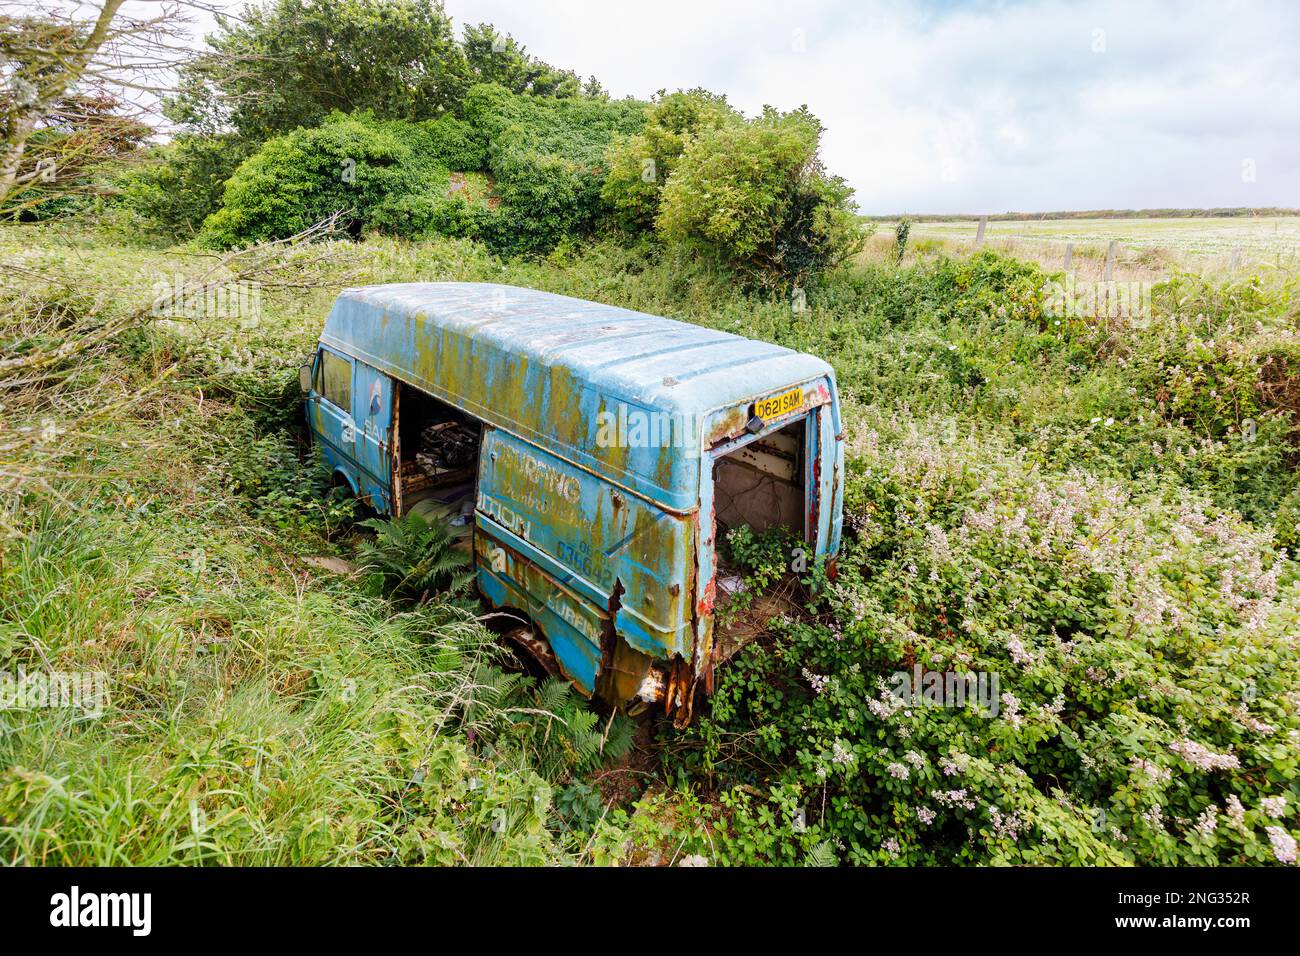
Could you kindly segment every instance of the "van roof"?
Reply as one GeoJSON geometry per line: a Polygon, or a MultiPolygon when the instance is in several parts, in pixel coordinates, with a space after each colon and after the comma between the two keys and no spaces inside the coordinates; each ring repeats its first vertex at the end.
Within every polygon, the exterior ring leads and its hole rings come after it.
{"type": "MultiPolygon", "coordinates": [[[[520,357],[545,366],[567,368],[579,379],[655,408],[698,413],[761,396],[791,383],[831,373],[830,367],[818,358],[777,345],[658,316],[548,292],[500,284],[460,282],[381,284],[345,289],[339,299],[360,306],[344,310],[360,321],[331,321],[326,330],[346,349],[373,353],[382,346],[373,334],[375,320],[406,319],[421,339],[452,337],[473,341],[473,351],[487,359],[488,384],[503,371],[498,365],[517,362],[520,357]]],[[[376,353],[399,364],[407,355],[376,353]]]]}
{"type": "Polygon", "coordinates": [[[633,450],[622,462],[610,461],[606,450],[593,450],[594,420],[613,400],[702,421],[710,411],[762,398],[783,388],[833,375],[830,366],[814,356],[689,323],[537,290],[493,283],[433,282],[348,287],[339,295],[327,321],[321,341],[484,419],[547,446],[586,451],[608,468],[633,472],[683,502],[697,490],[674,486],[694,480],[688,470],[671,478],[667,472],[679,470],[656,450],[651,456],[633,450]]]}

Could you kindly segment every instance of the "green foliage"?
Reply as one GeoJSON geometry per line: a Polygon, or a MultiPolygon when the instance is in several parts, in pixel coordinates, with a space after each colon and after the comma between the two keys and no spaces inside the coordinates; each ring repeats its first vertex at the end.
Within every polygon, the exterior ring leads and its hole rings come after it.
{"type": "Polygon", "coordinates": [[[516,94],[558,98],[578,96],[582,92],[580,78],[571,71],[557,69],[533,57],[510,35],[500,33],[488,22],[465,27],[462,43],[471,83],[489,83],[498,85],[516,94]]]}
{"type": "Polygon", "coordinates": [[[439,0],[270,0],[244,9],[238,20],[218,16],[218,31],[207,38],[212,52],[182,69],[182,92],[168,107],[173,119],[205,132],[231,127],[245,140],[257,142],[304,127],[315,127],[333,112],[373,111],[378,118],[414,121],[435,118],[455,109],[467,84],[465,58],[439,0]]]}
{"type": "Polygon", "coordinates": [[[906,251],[912,223],[911,218],[903,217],[897,224],[895,228],[895,262],[901,263],[906,251]]]}
{"type": "Polygon", "coordinates": [[[636,132],[644,121],[640,104],[630,100],[614,102],[596,99],[546,99],[514,95],[499,86],[479,85],[469,91],[464,104],[465,118],[488,142],[488,168],[494,179],[497,209],[484,224],[484,238],[496,249],[507,252],[548,251],[563,240],[573,240],[590,232],[602,211],[600,196],[605,174],[602,157],[615,134],[636,132]]]}
{"type": "Polygon", "coordinates": [[[398,125],[394,123],[390,128],[424,161],[430,160],[447,169],[457,171],[477,171],[484,167],[486,160],[486,144],[468,124],[452,117],[442,117],[436,120],[415,124],[398,125]]]}
{"type": "Polygon", "coordinates": [[[231,444],[223,461],[225,490],[248,500],[253,515],[278,531],[306,532],[314,529],[326,535],[349,525],[354,513],[354,504],[347,489],[335,486],[329,469],[318,463],[302,464],[287,434],[282,432],[259,435],[251,434],[252,429],[241,429],[245,434],[231,444]]]}
{"type": "Polygon", "coordinates": [[[825,176],[817,154],[822,126],[805,108],[785,115],[767,107],[761,117],[742,124],[725,124],[694,137],[686,146],[674,171],[663,188],[656,225],[663,239],[695,245],[716,255],[738,269],[748,271],[766,285],[803,284],[811,276],[837,265],[862,246],[856,218],[849,212],[850,189],[841,178],[825,176]]]}
{"type": "Polygon", "coordinates": [[[343,212],[353,234],[368,228],[419,236],[453,214],[448,208],[465,205],[461,199],[448,195],[448,173],[442,159],[472,163],[477,157],[476,139],[456,120],[445,119],[422,124],[377,121],[368,115],[334,116],[321,126],[272,139],[237,169],[225,185],[222,207],[206,220],[200,239],[207,245],[221,248],[293,235],[337,212],[343,212]]]}
{"type": "Polygon", "coordinates": [[[449,527],[441,521],[430,521],[417,513],[390,519],[371,518],[359,523],[375,532],[375,539],[363,541],[358,554],[359,567],[372,591],[396,599],[425,600],[433,593],[462,593],[469,587],[473,576],[467,556],[455,548],[456,541],[449,527]]]}
{"type": "Polygon", "coordinates": [[[247,142],[231,134],[208,136],[182,134],[166,146],[155,149],[142,166],[130,170],[121,178],[122,204],[137,216],[149,232],[165,238],[188,239],[197,234],[205,219],[220,206],[226,181],[249,153],[247,142]]]}
{"type": "Polygon", "coordinates": [[[574,780],[557,793],[555,804],[556,813],[565,828],[573,832],[590,832],[603,815],[605,809],[599,791],[580,780],[574,780]]]}
{"type": "MultiPolygon", "coordinates": [[[[1296,836],[1300,585],[1291,555],[1300,509],[1295,483],[1295,280],[1215,282],[1183,276],[1156,289],[1149,316],[1054,316],[1039,268],[991,253],[900,268],[874,265],[834,270],[809,284],[806,312],[737,288],[733,273],[674,244],[572,243],[548,258],[498,259],[473,240],[370,238],[324,245],[339,271],[300,302],[269,295],[261,325],[228,324],[197,343],[173,327],[114,338],[6,394],[6,416],[14,437],[46,432],[51,494],[35,490],[4,514],[22,532],[0,540],[0,668],[102,669],[112,674],[113,711],[101,722],[55,711],[0,713],[0,858],[15,863],[527,863],[587,861],[676,864],[689,855],[723,863],[1277,863],[1296,836]],[[663,733],[665,774],[631,807],[596,808],[597,769],[631,739],[625,722],[594,714],[569,690],[498,670],[490,636],[452,601],[392,602],[298,557],[337,553],[340,528],[276,499],[304,480],[280,395],[339,284],[406,280],[412,275],[511,282],[671,316],[817,353],[834,365],[844,398],[846,541],[836,577],[718,670],[716,697],[686,734],[663,733]],[[997,673],[997,709],[895,705],[895,672],[997,673]],[[99,421],[86,408],[113,409],[126,395],[146,399],[99,421]]],[[[152,275],[173,273],[182,256],[23,226],[0,238],[31,270],[78,281],[4,288],[5,343],[15,357],[58,346],[64,326],[95,328],[147,298],[152,275]]],[[[779,578],[781,541],[738,532],[729,546],[753,580],[779,578]]]]}
{"type": "Polygon", "coordinates": [[[945,440],[919,422],[894,431],[873,420],[874,445],[857,444],[849,520],[856,531],[821,621],[773,621],[774,645],[751,645],[725,670],[709,716],[691,732],[704,748],[693,757],[714,768],[732,801],[727,830],[741,844],[732,862],[780,862],[787,835],[804,847],[829,839],[848,863],[1263,863],[1274,857],[1267,829],[1294,813],[1298,681],[1294,647],[1285,636],[1295,622],[1296,570],[1271,550],[1267,536],[1200,504],[1128,497],[1114,486],[1077,474],[1026,481],[1031,468],[995,445],[945,440]],[[914,667],[925,673],[997,675],[961,707],[898,696],[896,675],[911,681],[914,667]],[[733,788],[757,783],[768,798],[753,801],[733,788]],[[724,758],[719,740],[753,740],[724,758]],[[796,808],[805,810],[807,830],[791,830],[796,808]]]}
{"type": "Polygon", "coordinates": [[[631,232],[652,230],[659,210],[660,195],[688,143],[702,132],[741,121],[741,117],[726,104],[725,98],[700,89],[665,94],[662,90],[645,110],[646,118],[644,129],[636,135],[615,137],[605,157],[610,170],[602,189],[602,196],[623,228],[631,232]]]}

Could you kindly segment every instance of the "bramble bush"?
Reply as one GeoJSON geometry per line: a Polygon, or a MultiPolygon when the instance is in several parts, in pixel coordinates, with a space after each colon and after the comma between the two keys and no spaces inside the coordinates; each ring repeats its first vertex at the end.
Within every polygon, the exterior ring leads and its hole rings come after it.
{"type": "Polygon", "coordinates": [[[1296,566],[1263,532],[1193,496],[1137,492],[1085,473],[1039,474],[1025,456],[994,441],[962,437],[946,421],[921,419],[889,424],[878,409],[850,409],[848,516],[853,535],[816,616],[774,621],[771,640],[748,647],[723,670],[710,712],[691,733],[684,766],[715,773],[727,813],[716,829],[733,842],[726,863],[792,862],[826,843],[849,863],[1141,864],[1294,862],[1300,750],[1300,653],[1294,641],[1300,609],[1296,566]],[[938,705],[893,694],[892,674],[923,672],[997,675],[991,707],[938,705]]]}

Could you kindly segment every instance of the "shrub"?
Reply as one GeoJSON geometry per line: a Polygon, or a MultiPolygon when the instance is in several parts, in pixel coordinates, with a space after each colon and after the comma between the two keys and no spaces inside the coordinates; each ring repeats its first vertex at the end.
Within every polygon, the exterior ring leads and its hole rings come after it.
{"type": "Polygon", "coordinates": [[[686,147],[661,196],[656,228],[663,238],[704,248],[760,279],[765,285],[802,284],[812,275],[840,263],[861,246],[861,232],[848,207],[852,190],[839,178],[824,175],[817,153],[822,126],[806,109],[783,115],[767,107],[761,117],[743,124],[726,124],[695,137],[686,147]]]}
{"type": "Polygon", "coordinates": [[[448,172],[439,162],[439,153],[459,159],[473,158],[472,141],[455,122],[434,124],[431,128],[411,124],[378,122],[369,116],[335,116],[320,127],[272,139],[237,169],[225,186],[222,208],[206,219],[201,236],[202,242],[218,248],[290,236],[337,212],[344,212],[354,235],[369,227],[417,237],[428,229],[445,203],[460,201],[447,196],[448,172]]]}
{"type": "Polygon", "coordinates": [[[203,136],[180,135],[171,143],[155,150],[143,166],[127,172],[120,180],[121,204],[138,216],[147,230],[164,238],[189,239],[198,233],[206,218],[220,207],[226,181],[251,151],[246,142],[232,135],[203,136]]]}
{"type": "Polygon", "coordinates": [[[741,121],[741,117],[726,104],[725,98],[700,89],[666,94],[661,91],[654,102],[645,108],[646,122],[642,132],[632,136],[616,136],[606,154],[609,173],[602,188],[602,197],[611,208],[620,225],[630,231],[651,231],[658,213],[660,196],[664,185],[671,176],[687,144],[702,132],[741,121]]]}
{"type": "Polygon", "coordinates": [[[494,248],[508,252],[548,251],[562,240],[580,237],[591,231],[602,211],[600,196],[605,174],[603,156],[615,133],[634,133],[644,122],[641,105],[634,101],[609,101],[594,99],[550,99],[515,95],[498,86],[483,84],[471,89],[464,103],[465,118],[488,143],[488,169],[494,178],[496,211],[485,224],[485,237],[494,248]]]}

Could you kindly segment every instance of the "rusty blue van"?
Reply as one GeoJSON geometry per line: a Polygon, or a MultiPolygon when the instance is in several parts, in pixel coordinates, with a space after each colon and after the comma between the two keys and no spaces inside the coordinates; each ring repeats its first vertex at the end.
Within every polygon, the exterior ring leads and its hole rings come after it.
{"type": "Polygon", "coordinates": [[[784,525],[807,543],[809,558],[833,562],[842,533],[843,448],[839,406],[833,369],[812,355],[679,321],[526,288],[480,283],[432,282],[346,288],[331,308],[313,360],[302,372],[309,429],[336,478],[382,515],[433,513],[465,529],[479,591],[489,604],[526,620],[531,648],[582,691],[630,709],[657,705],[681,724],[689,719],[698,687],[710,692],[719,651],[714,639],[718,537],[731,527],[784,525]]]}

